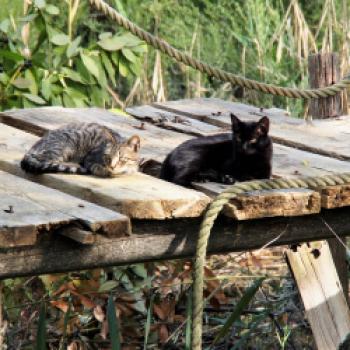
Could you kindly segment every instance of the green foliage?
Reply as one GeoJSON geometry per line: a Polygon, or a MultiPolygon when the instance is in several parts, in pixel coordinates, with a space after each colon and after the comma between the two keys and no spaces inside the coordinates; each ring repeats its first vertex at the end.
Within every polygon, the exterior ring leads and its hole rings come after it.
{"type": "Polygon", "coordinates": [[[11,19],[4,19],[0,24],[0,38],[5,44],[0,52],[0,105],[2,109],[29,107],[48,105],[61,105],[67,107],[79,107],[92,106],[109,107],[114,106],[115,95],[114,91],[120,83],[139,72],[143,54],[147,48],[142,42],[130,34],[121,32],[94,32],[93,28],[87,28],[79,35],[79,27],[76,23],[80,17],[87,14],[86,2],[79,5],[79,0],[70,0],[57,6],[44,0],[37,0],[28,10],[25,17],[18,17],[11,19]],[[98,40],[90,40],[86,41],[84,35],[96,35],[98,40]]]}

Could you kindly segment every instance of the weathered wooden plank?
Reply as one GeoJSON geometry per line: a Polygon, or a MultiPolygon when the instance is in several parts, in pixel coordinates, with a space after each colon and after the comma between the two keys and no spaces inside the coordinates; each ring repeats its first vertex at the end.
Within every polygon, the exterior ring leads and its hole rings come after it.
{"type": "MultiPolygon", "coordinates": [[[[305,189],[298,189],[290,190],[285,190],[257,191],[252,191],[243,195],[239,195],[224,207],[224,214],[237,220],[244,220],[267,217],[280,216],[297,216],[314,214],[320,212],[321,206],[320,194],[314,191],[305,189]]],[[[215,198],[226,186],[215,183],[195,183],[194,187],[215,198]]]]}
{"type": "MultiPolygon", "coordinates": [[[[151,221],[133,221],[133,236],[126,238],[108,239],[99,235],[95,243],[89,246],[60,239],[56,235],[45,241],[45,234],[41,235],[42,238],[40,244],[33,247],[12,249],[5,251],[0,249],[0,278],[79,270],[92,268],[158,260],[193,257],[195,250],[200,219],[179,219],[177,220],[151,221]],[[65,259],[62,265],[62,255],[65,259]]],[[[350,235],[350,208],[341,208],[322,212],[316,215],[309,215],[301,217],[281,217],[235,222],[224,220],[218,220],[213,228],[209,242],[208,254],[244,251],[259,248],[265,245],[281,245],[335,237],[323,221],[327,222],[339,236],[350,235]]]]}
{"type": "Polygon", "coordinates": [[[331,120],[331,119],[307,121],[300,119],[290,117],[287,112],[277,108],[265,109],[234,102],[226,101],[219,99],[208,99],[203,98],[199,99],[174,101],[152,104],[157,108],[206,122],[221,127],[225,127],[230,125],[229,113],[234,113],[243,120],[256,120],[266,115],[271,119],[271,129],[270,133],[275,142],[315,153],[345,160],[350,160],[350,149],[349,138],[350,116],[344,116],[331,120]]]}
{"type": "Polygon", "coordinates": [[[296,252],[288,251],[287,255],[305,307],[307,317],[310,323],[318,349],[321,350],[335,350],[350,332],[350,312],[334,265],[329,247],[326,241],[313,243],[309,245],[305,244],[298,248],[296,252]]]}
{"type": "Polygon", "coordinates": [[[87,229],[96,232],[100,232],[112,237],[118,237],[130,234],[130,220],[125,216],[120,214],[57,191],[23,179],[13,175],[0,171],[0,248],[24,245],[30,245],[35,244],[38,231],[51,231],[57,227],[76,223],[81,224],[87,229]]]}
{"type": "Polygon", "coordinates": [[[186,133],[191,135],[200,136],[204,136],[213,134],[225,131],[229,127],[223,128],[219,127],[206,123],[200,121],[195,119],[182,116],[178,115],[174,113],[159,109],[153,106],[147,105],[134,107],[128,108],[127,107],[126,111],[137,119],[154,124],[163,128],[177,131],[186,133]]]}
{"type": "Polygon", "coordinates": [[[24,153],[39,138],[35,136],[0,123],[0,169],[62,191],[97,204],[122,213],[133,218],[146,219],[158,219],[200,216],[210,200],[207,196],[199,192],[178,186],[140,173],[108,179],[89,176],[58,174],[32,175],[24,173],[18,164],[24,153]]]}

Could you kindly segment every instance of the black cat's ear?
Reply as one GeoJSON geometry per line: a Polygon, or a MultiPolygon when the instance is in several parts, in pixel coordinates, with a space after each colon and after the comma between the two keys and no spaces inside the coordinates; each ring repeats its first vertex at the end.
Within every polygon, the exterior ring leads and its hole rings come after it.
{"type": "Polygon", "coordinates": [[[258,129],[260,130],[261,134],[267,134],[269,131],[269,123],[270,125],[269,118],[265,116],[259,120],[258,123],[258,129]]]}
{"type": "Polygon", "coordinates": [[[134,152],[138,152],[140,148],[140,137],[137,135],[133,135],[135,136],[130,137],[127,142],[128,146],[130,146],[133,150],[134,152]]]}
{"type": "Polygon", "coordinates": [[[230,115],[231,119],[232,129],[234,132],[238,132],[240,129],[240,124],[242,123],[237,116],[231,113],[230,115]]]}

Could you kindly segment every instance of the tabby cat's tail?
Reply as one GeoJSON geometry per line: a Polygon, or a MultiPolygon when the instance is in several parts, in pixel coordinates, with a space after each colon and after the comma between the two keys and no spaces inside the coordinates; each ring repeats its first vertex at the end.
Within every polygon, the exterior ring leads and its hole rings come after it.
{"type": "Polygon", "coordinates": [[[21,167],[24,171],[36,174],[47,173],[58,173],[81,174],[87,174],[88,170],[78,164],[60,162],[56,161],[44,161],[38,160],[35,156],[28,154],[30,155],[25,155],[20,164],[21,167]]]}

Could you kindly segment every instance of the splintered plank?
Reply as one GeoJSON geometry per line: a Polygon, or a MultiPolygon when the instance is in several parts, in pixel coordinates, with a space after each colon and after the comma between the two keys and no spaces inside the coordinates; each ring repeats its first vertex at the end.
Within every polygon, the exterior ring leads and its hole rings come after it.
{"type": "MultiPolygon", "coordinates": [[[[350,205],[350,185],[344,185],[342,186],[329,186],[325,188],[315,188],[308,190],[293,189],[286,191],[282,190],[264,191],[253,191],[237,198],[234,207],[232,204],[225,207],[225,213],[230,216],[239,220],[256,218],[267,216],[303,215],[317,213],[321,207],[330,209],[350,205]]],[[[301,176],[315,176],[328,175],[333,173],[350,172],[350,163],[345,161],[322,156],[280,145],[274,145],[273,166],[273,177],[282,178],[291,178],[301,176]]],[[[194,183],[195,188],[202,191],[212,197],[216,196],[229,187],[229,185],[207,182],[209,183],[194,183]]]]}
{"type": "Polygon", "coordinates": [[[115,130],[125,137],[129,137],[136,134],[140,136],[141,140],[141,157],[148,159],[153,159],[159,162],[163,161],[164,157],[175,147],[189,138],[189,136],[168,130],[162,129],[150,124],[146,124],[139,121],[130,116],[123,116],[98,108],[73,108],[51,107],[45,107],[41,108],[13,110],[0,113],[0,121],[6,124],[41,137],[46,131],[54,129],[66,124],[74,122],[95,122],[115,130]]]}
{"type": "Polygon", "coordinates": [[[91,176],[87,176],[60,174],[33,175],[24,173],[20,168],[19,163],[24,154],[38,138],[33,135],[0,123],[0,169],[62,191],[78,197],[138,219],[158,219],[200,216],[210,200],[207,196],[200,192],[184,188],[140,173],[114,178],[99,178],[91,176]]]}
{"type": "Polygon", "coordinates": [[[51,231],[56,228],[64,225],[79,224],[90,231],[105,234],[110,237],[120,237],[130,234],[130,220],[125,216],[74,197],[7,173],[0,170],[0,248],[35,244],[38,232],[45,231],[51,231]]]}
{"type": "Polygon", "coordinates": [[[271,129],[270,133],[274,141],[286,145],[319,154],[345,160],[350,160],[350,145],[349,140],[350,116],[343,116],[335,119],[313,120],[312,122],[290,117],[288,112],[277,108],[264,109],[240,103],[232,102],[214,98],[200,98],[198,99],[171,101],[160,103],[154,103],[153,106],[163,110],[199,120],[221,127],[225,127],[230,125],[230,118],[229,114],[233,113],[244,120],[256,121],[263,116],[269,116],[271,123],[271,129]]]}
{"type": "MultiPolygon", "coordinates": [[[[237,220],[244,220],[277,216],[298,216],[319,213],[321,208],[320,193],[306,189],[283,189],[285,190],[256,191],[252,191],[238,196],[230,201],[224,208],[224,214],[237,220]]],[[[194,187],[213,197],[217,196],[226,186],[221,184],[213,183],[195,183],[194,187]]]]}
{"type": "Polygon", "coordinates": [[[290,250],[286,252],[289,261],[303,301],[307,317],[311,326],[317,346],[318,350],[335,350],[350,332],[350,313],[332,257],[329,247],[326,241],[307,244],[303,244],[294,252],[290,250]]]}

